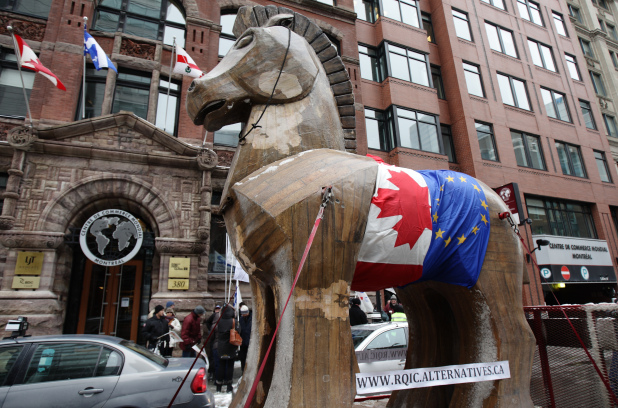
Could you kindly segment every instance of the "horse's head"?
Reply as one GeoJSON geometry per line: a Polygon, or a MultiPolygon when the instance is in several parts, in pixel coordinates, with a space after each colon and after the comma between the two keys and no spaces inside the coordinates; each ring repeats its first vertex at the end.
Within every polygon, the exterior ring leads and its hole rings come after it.
{"type": "Polygon", "coordinates": [[[246,121],[253,105],[266,103],[273,94],[271,103],[275,104],[292,102],[304,98],[311,90],[318,74],[321,63],[313,49],[304,38],[293,32],[294,15],[281,14],[271,18],[265,26],[248,28],[237,40],[229,52],[212,71],[198,79],[194,80],[189,89],[186,105],[189,115],[196,125],[203,125],[209,131],[215,131],[226,125],[246,121]]]}

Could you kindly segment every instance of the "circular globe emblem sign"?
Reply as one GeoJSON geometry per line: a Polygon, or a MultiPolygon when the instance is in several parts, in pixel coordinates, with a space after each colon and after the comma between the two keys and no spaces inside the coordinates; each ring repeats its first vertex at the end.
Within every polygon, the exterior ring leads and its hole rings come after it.
{"type": "Polygon", "coordinates": [[[143,231],[139,222],[135,217],[126,211],[115,209],[108,209],[97,213],[90,217],[84,224],[80,232],[80,245],[83,252],[91,261],[99,265],[110,266],[120,265],[129,261],[137,254],[141,247],[143,239],[143,231]]]}

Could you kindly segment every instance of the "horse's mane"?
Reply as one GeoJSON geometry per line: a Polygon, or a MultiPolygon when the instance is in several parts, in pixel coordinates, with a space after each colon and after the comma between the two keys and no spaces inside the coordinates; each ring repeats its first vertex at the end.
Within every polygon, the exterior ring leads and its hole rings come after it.
{"type": "Polygon", "coordinates": [[[353,87],[346,69],[334,46],[324,32],[313,22],[306,17],[287,8],[272,5],[264,6],[257,5],[255,6],[244,6],[239,9],[233,29],[234,36],[239,37],[247,29],[251,27],[263,27],[271,18],[283,14],[294,15],[294,23],[292,29],[295,33],[305,38],[315,51],[323,66],[330,82],[330,86],[335,98],[343,130],[345,147],[348,152],[356,153],[355,113],[353,87]]]}

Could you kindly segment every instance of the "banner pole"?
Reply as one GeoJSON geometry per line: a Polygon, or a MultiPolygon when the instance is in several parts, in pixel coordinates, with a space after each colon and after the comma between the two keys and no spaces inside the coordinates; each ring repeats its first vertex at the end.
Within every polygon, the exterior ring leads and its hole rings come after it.
{"type": "MultiPolygon", "coordinates": [[[[176,48],[175,37],[173,37],[173,42],[171,58],[170,63],[169,77],[168,82],[167,98],[165,114],[165,121],[164,130],[166,130],[167,126],[167,120],[169,103],[170,91],[172,83],[172,67],[174,58],[175,48],[176,48]]],[[[172,128],[171,134],[175,133],[174,132],[172,128]]]]}
{"type": "Polygon", "coordinates": [[[25,83],[24,81],[20,63],[21,57],[21,53],[19,47],[15,38],[13,34],[13,30],[12,26],[7,26],[7,28],[10,33],[13,40],[14,46],[14,50],[17,57],[17,64],[19,72],[22,85],[22,89],[25,100],[31,129],[33,128],[33,122],[29,102],[28,96],[25,89],[25,83]]]}
{"type": "MultiPolygon", "coordinates": [[[[85,104],[86,82],[86,54],[85,49],[84,47],[83,64],[83,68],[82,89],[82,119],[85,119],[85,104]]],[[[84,24],[84,38],[85,40],[85,35],[87,27],[86,28],[88,18],[85,16],[83,16],[84,24]]]]}

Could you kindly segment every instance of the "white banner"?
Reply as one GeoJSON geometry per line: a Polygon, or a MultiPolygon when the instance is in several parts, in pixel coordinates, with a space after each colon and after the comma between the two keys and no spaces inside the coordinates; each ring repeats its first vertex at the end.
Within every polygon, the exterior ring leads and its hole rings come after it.
{"type": "Polygon", "coordinates": [[[545,235],[532,235],[534,243],[538,239],[545,239],[551,242],[548,246],[544,246],[535,251],[536,258],[539,265],[575,265],[598,266],[613,266],[612,258],[606,241],[601,240],[545,235]]]}
{"type": "Polygon", "coordinates": [[[378,361],[399,360],[405,360],[407,352],[407,347],[402,348],[384,349],[378,349],[359,351],[355,351],[358,364],[365,363],[370,363],[378,361]]]}
{"type": "Polygon", "coordinates": [[[497,380],[501,379],[510,378],[509,361],[501,361],[501,362],[479,363],[429,368],[424,368],[376,373],[356,374],[356,384],[357,394],[365,394],[434,386],[497,380]]]}

